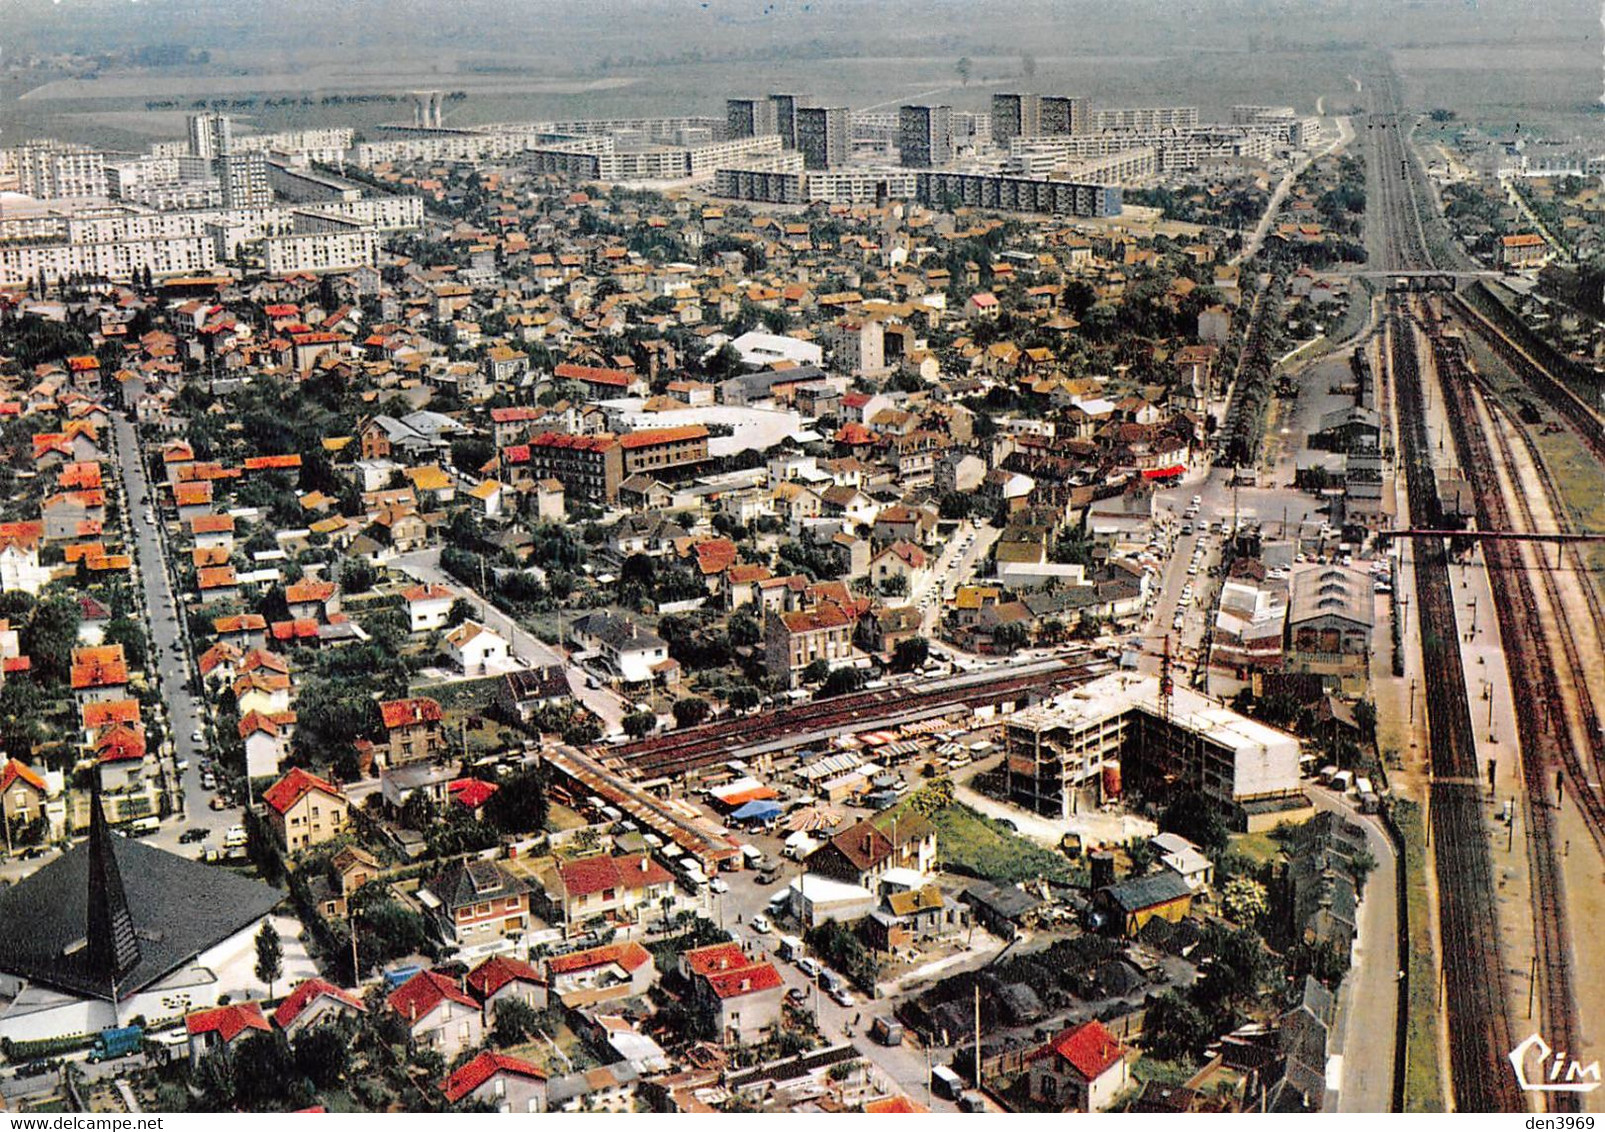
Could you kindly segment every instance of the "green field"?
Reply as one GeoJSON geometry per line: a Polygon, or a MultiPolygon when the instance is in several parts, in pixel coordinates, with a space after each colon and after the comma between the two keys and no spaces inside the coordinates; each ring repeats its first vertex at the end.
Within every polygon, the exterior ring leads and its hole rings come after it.
{"type": "Polygon", "coordinates": [[[1063,882],[1072,881],[1075,873],[1066,857],[1021,837],[1000,823],[964,805],[954,804],[937,811],[930,819],[937,829],[937,853],[940,863],[966,873],[1005,884],[1042,878],[1063,882]]]}

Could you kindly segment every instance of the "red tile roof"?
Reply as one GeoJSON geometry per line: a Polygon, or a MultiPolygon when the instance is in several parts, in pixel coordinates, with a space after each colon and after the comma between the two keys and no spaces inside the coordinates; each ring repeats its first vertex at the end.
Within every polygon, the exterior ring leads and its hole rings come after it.
{"type": "Polygon", "coordinates": [[[705,977],[713,992],[721,999],[730,999],[777,989],[783,985],[783,979],[771,962],[763,961],[735,970],[711,974],[705,977]]]}
{"type": "Polygon", "coordinates": [[[636,890],[673,882],[672,876],[646,853],[614,857],[600,856],[571,861],[560,867],[560,880],[568,896],[578,897],[613,889],[636,890]]]}
{"type": "Polygon", "coordinates": [[[1071,1066],[1085,1080],[1092,1081],[1116,1064],[1126,1055],[1127,1049],[1096,1019],[1061,1032],[1033,1055],[1033,1059],[1054,1053],[1071,1066]]]}
{"type": "Polygon", "coordinates": [[[468,778],[455,780],[449,783],[447,788],[450,801],[472,811],[478,810],[499,788],[496,784],[477,779],[468,778]]]}
{"type": "Polygon", "coordinates": [[[465,1064],[441,1083],[440,1087],[448,1102],[456,1103],[500,1073],[510,1073],[536,1080],[546,1081],[547,1076],[539,1067],[529,1062],[500,1053],[487,1051],[481,1053],[465,1064]]]}
{"type": "Polygon", "coordinates": [[[335,986],[320,978],[314,977],[301,982],[273,1013],[273,1020],[282,1030],[291,1026],[304,1010],[318,998],[326,996],[334,998],[341,1003],[358,1011],[365,1012],[366,1008],[354,993],[335,986]]]}
{"type": "Polygon", "coordinates": [[[292,769],[263,793],[263,800],[281,815],[312,791],[320,791],[332,797],[343,799],[343,795],[335,785],[301,768],[297,767],[292,769]]]}
{"type": "Polygon", "coordinates": [[[438,702],[425,696],[406,699],[387,701],[380,704],[382,720],[386,729],[391,730],[419,723],[432,722],[438,723],[443,718],[441,708],[438,702]]]}
{"type": "Polygon", "coordinates": [[[589,970],[610,964],[616,964],[628,971],[634,971],[652,960],[651,954],[638,943],[630,942],[610,944],[553,958],[548,961],[548,970],[553,975],[589,970]]]}
{"type": "Polygon", "coordinates": [[[867,1102],[864,1106],[864,1113],[927,1113],[929,1109],[903,1095],[898,1095],[867,1102]]]}
{"type": "Polygon", "coordinates": [[[626,371],[579,365],[570,363],[561,363],[554,368],[554,376],[561,380],[575,380],[589,384],[610,386],[622,388],[627,387],[636,376],[626,371]]]}
{"type": "Polygon", "coordinates": [[[479,1004],[457,986],[456,980],[434,971],[422,971],[391,993],[387,1000],[389,1007],[404,1018],[413,1021],[426,1015],[448,1000],[476,1010],[479,1004]]]}
{"type": "Polygon", "coordinates": [[[0,794],[4,793],[14,782],[21,780],[42,794],[46,789],[45,779],[19,761],[13,758],[7,760],[0,768],[0,794]]]}
{"type": "Polygon", "coordinates": [[[186,1029],[190,1036],[216,1032],[226,1044],[248,1029],[270,1032],[270,1026],[256,1001],[245,1001],[195,1012],[186,1016],[186,1029]]]}
{"type": "Polygon", "coordinates": [[[707,946],[684,952],[681,957],[687,968],[695,975],[708,975],[746,967],[752,964],[752,958],[736,943],[728,942],[707,946]]]}
{"type": "Polygon", "coordinates": [[[687,425],[682,426],[640,430],[629,433],[620,438],[619,443],[625,449],[635,449],[708,437],[708,430],[703,425],[687,425]]]}
{"type": "Polygon", "coordinates": [[[486,960],[468,974],[467,979],[468,985],[481,1000],[487,999],[513,981],[522,981],[545,986],[546,980],[539,970],[529,963],[503,955],[499,955],[486,960]]]}

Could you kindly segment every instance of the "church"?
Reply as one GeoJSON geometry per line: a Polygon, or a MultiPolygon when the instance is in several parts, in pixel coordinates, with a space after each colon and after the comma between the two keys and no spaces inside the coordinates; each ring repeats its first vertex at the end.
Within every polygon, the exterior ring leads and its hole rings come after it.
{"type": "Polygon", "coordinates": [[[215,1003],[223,991],[217,971],[254,953],[254,936],[262,922],[286,895],[267,886],[112,833],[97,794],[93,801],[89,838],[0,895],[0,1037],[23,1041],[92,1034],[142,1015],[153,1027],[215,1003]]]}

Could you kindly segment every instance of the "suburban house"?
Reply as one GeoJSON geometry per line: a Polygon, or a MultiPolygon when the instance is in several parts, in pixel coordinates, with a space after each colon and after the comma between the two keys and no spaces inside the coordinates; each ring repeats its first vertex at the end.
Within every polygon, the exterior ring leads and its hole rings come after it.
{"type": "Polygon", "coordinates": [[[936,829],[919,814],[907,813],[894,823],[888,814],[874,815],[836,834],[805,858],[807,870],[845,883],[874,890],[879,877],[889,869],[906,868],[926,875],[934,868],[936,856],[936,829]]]}
{"type": "Polygon", "coordinates": [[[462,1050],[480,1046],[484,1031],[481,1009],[476,1001],[459,987],[456,980],[432,970],[425,970],[418,973],[387,997],[387,1006],[407,1024],[411,1039],[418,1047],[438,1051],[450,1063],[462,1050]]]}
{"type": "Polygon", "coordinates": [[[563,704],[573,697],[566,669],[560,665],[550,665],[536,668],[515,670],[504,675],[497,685],[498,702],[527,722],[542,708],[563,704]]]}
{"type": "Polygon", "coordinates": [[[486,675],[494,668],[506,667],[509,659],[509,646],[507,641],[494,631],[475,621],[469,620],[446,632],[442,645],[443,650],[450,659],[465,675],[486,675]]]}
{"type": "Polygon", "coordinates": [[[444,751],[444,738],[441,725],[443,716],[439,702],[425,696],[382,702],[379,706],[386,737],[384,749],[387,765],[397,767],[434,758],[444,751]]]}
{"type": "Polygon", "coordinates": [[[536,1010],[545,1009],[548,1003],[548,994],[545,976],[530,963],[505,955],[496,955],[477,966],[467,976],[467,987],[481,1003],[487,1024],[493,1023],[497,1005],[504,1001],[519,1001],[536,1010]]]}
{"type": "Polygon", "coordinates": [[[551,958],[546,961],[550,992],[568,1007],[580,1007],[614,999],[635,997],[645,993],[657,980],[656,966],[651,953],[638,943],[629,941],[606,945],[551,958]]]}
{"type": "Polygon", "coordinates": [[[458,597],[456,592],[445,586],[432,583],[410,587],[402,595],[408,611],[410,631],[414,633],[429,632],[446,628],[451,608],[458,597]]]}
{"type": "Polygon", "coordinates": [[[268,823],[288,852],[295,853],[323,843],[343,833],[348,827],[348,802],[344,794],[333,784],[297,766],[262,793],[268,823]]]}
{"type": "Polygon", "coordinates": [[[448,1104],[455,1106],[470,1103],[488,1104],[501,1113],[537,1113],[547,1111],[548,1081],[546,1073],[533,1063],[500,1052],[483,1051],[460,1067],[441,1083],[440,1088],[448,1104]]]}
{"type": "Polygon", "coordinates": [[[780,1020],[785,986],[780,974],[769,960],[754,960],[737,943],[723,943],[686,951],[680,957],[680,972],[691,987],[691,1004],[721,1042],[758,1043],[775,1030],[780,1020]]]}
{"type": "Polygon", "coordinates": [[[287,1037],[293,1039],[300,1034],[317,1026],[355,1017],[366,1012],[366,1007],[355,993],[338,987],[320,978],[314,977],[299,983],[273,1013],[273,1022],[287,1037]]]}
{"type": "Polygon", "coordinates": [[[604,916],[614,923],[638,923],[646,915],[662,912],[661,901],[673,896],[675,886],[672,875],[647,852],[624,856],[597,856],[565,862],[557,870],[552,902],[558,906],[569,934],[577,934],[585,921],[604,916]]]}
{"type": "Polygon", "coordinates": [[[796,688],[802,681],[803,672],[816,660],[822,660],[834,667],[852,660],[855,619],[835,603],[825,602],[812,608],[786,612],[770,612],[765,616],[763,625],[765,665],[770,675],[788,688],[796,688]]]}
{"type": "Polygon", "coordinates": [[[271,1027],[257,1002],[248,1000],[193,1012],[185,1017],[189,1059],[192,1066],[198,1065],[201,1060],[215,1049],[232,1044],[235,1040],[251,1033],[271,1033],[271,1027]]]}
{"type": "Polygon", "coordinates": [[[571,626],[572,634],[586,649],[597,653],[610,672],[624,684],[642,684],[662,680],[667,683],[675,682],[678,666],[669,656],[667,643],[655,634],[640,628],[630,619],[603,611],[588,614],[575,620],[571,626]]]}
{"type": "Polygon", "coordinates": [[[1136,1057],[1097,1020],[1090,1020],[1059,1033],[1029,1057],[1029,1095],[1033,1101],[1063,1112],[1097,1112],[1106,1110],[1130,1082],[1129,1065],[1136,1057]]]}
{"type": "Polygon", "coordinates": [[[485,943],[524,932],[529,926],[529,886],[491,861],[470,860],[455,865],[420,889],[419,898],[434,915],[445,939],[461,946],[485,943]]]}

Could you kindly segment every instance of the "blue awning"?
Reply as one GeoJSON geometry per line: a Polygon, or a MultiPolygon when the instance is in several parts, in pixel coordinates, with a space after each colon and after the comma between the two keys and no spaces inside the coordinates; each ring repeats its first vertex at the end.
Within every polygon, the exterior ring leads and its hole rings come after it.
{"type": "Polygon", "coordinates": [[[782,812],[782,807],[774,801],[764,800],[754,800],[743,805],[731,814],[731,819],[739,821],[747,821],[751,820],[764,821],[778,817],[782,812]]]}

